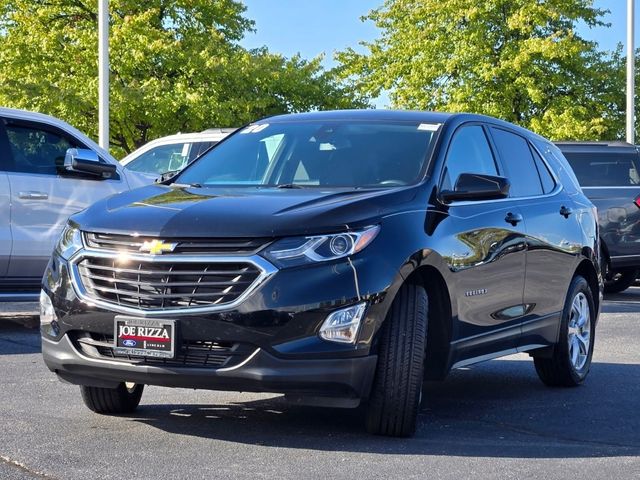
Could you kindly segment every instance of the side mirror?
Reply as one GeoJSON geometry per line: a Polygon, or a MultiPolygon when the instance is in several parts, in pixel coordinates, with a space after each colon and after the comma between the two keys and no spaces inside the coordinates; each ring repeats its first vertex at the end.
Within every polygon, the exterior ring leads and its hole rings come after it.
{"type": "Polygon", "coordinates": [[[96,152],[89,149],[83,149],[71,148],[66,151],[64,162],[64,169],[67,171],[97,176],[103,178],[111,178],[117,171],[116,166],[105,162],[101,162],[96,152]]]}
{"type": "Polygon", "coordinates": [[[454,201],[473,201],[499,199],[508,197],[510,186],[509,180],[503,177],[480,174],[466,173],[461,173],[455,184],[454,190],[445,190],[440,192],[440,198],[446,203],[454,201]]]}

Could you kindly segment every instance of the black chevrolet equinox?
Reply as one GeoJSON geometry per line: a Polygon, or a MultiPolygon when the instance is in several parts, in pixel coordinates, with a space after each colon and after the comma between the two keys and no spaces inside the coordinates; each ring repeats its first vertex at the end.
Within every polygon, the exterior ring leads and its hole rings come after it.
{"type": "Polygon", "coordinates": [[[71,217],[44,275],[41,297],[41,324],[45,364],[64,381],[79,385],[86,407],[101,414],[132,413],[140,401],[144,385],[281,393],[297,404],[338,407],[364,407],[369,432],[403,437],[414,433],[424,379],[442,379],[453,369],[517,352],[529,352],[541,381],[550,386],[576,386],[584,380],[590,368],[601,295],[596,210],[582,192],[570,167],[556,146],[529,131],[495,119],[477,115],[365,110],[307,113],[266,118],[236,131],[178,174],[155,185],[112,196],[71,217]]]}

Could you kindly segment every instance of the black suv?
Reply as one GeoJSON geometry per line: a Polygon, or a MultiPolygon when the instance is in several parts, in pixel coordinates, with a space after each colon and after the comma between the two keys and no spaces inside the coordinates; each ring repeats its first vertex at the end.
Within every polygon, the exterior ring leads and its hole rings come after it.
{"type": "Polygon", "coordinates": [[[478,115],[382,111],[339,111],[280,116],[259,121],[234,133],[169,181],[107,198],[71,218],[44,276],[41,298],[43,353],[46,365],[62,379],[81,386],[83,400],[92,411],[107,414],[130,412],[138,406],[144,385],[284,393],[291,401],[319,406],[352,407],[365,402],[369,432],[402,436],[414,433],[423,379],[443,379],[451,369],[518,352],[530,352],[541,380],[548,385],[576,386],[589,372],[601,296],[596,213],[558,149],[547,140],[508,123],[478,115]]]}
{"type": "Polygon", "coordinates": [[[600,231],[600,238],[602,270],[605,281],[604,286],[605,292],[612,293],[620,292],[628,288],[636,279],[640,270],[640,159],[637,147],[625,142],[558,142],[557,144],[573,168],[585,194],[597,206],[600,231]]]}

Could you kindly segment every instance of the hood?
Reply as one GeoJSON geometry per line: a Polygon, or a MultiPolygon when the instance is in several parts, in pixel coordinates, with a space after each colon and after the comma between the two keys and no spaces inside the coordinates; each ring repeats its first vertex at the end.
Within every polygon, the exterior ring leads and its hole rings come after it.
{"type": "Polygon", "coordinates": [[[146,236],[175,237],[274,237],[322,233],[360,227],[375,223],[382,217],[408,207],[416,197],[418,186],[380,190],[326,190],[314,188],[300,189],[250,188],[196,188],[180,186],[151,185],[104,199],[73,217],[83,230],[102,233],[125,234],[135,233],[146,236]]]}

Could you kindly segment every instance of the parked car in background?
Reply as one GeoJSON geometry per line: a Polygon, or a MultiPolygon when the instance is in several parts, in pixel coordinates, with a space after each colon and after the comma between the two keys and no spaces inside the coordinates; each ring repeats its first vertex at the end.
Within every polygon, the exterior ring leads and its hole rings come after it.
{"type": "Polygon", "coordinates": [[[113,194],[150,183],[149,179],[124,169],[116,160],[85,135],[65,122],[47,115],[14,109],[0,108],[0,301],[37,300],[42,276],[54,246],[69,216],[85,208],[96,201],[113,194]]]}
{"type": "Polygon", "coordinates": [[[107,198],[70,219],[44,276],[41,298],[42,353],[47,367],[65,381],[80,385],[86,407],[101,414],[125,414],[137,408],[145,385],[281,393],[297,404],[352,408],[364,402],[369,432],[402,437],[414,433],[424,379],[443,379],[450,370],[516,352],[530,352],[540,379],[550,386],[574,386],[583,382],[589,371],[601,298],[596,209],[583,193],[564,158],[548,140],[511,124],[480,115],[363,110],[284,115],[261,120],[233,135],[165,182],[107,198]]]}
{"type": "Polygon", "coordinates": [[[585,194],[597,206],[600,229],[602,266],[605,279],[605,291],[611,293],[623,291],[633,284],[640,271],[640,159],[638,147],[625,142],[556,142],[558,146],[571,165],[585,194]]]}
{"type": "Polygon", "coordinates": [[[188,133],[172,135],[159,138],[149,142],[122,159],[121,163],[126,169],[157,178],[165,173],[180,170],[193,161],[199,156],[235,130],[231,128],[212,128],[199,133],[188,133]]]}

